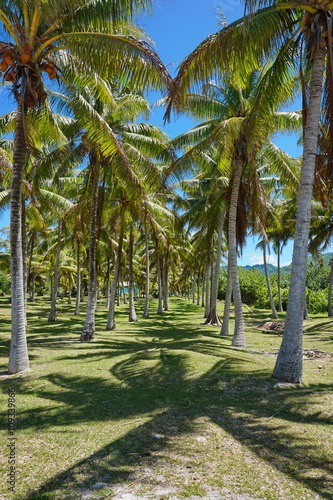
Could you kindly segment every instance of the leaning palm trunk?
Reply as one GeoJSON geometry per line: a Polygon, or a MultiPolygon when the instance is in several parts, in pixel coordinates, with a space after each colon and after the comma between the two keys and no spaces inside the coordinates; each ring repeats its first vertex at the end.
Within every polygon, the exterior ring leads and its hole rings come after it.
{"type": "Polygon", "coordinates": [[[274,376],[280,380],[293,383],[302,383],[302,365],[303,351],[302,347],[303,329],[303,317],[305,302],[305,287],[307,263],[309,228],[310,230],[311,204],[314,174],[318,137],[323,82],[324,62],[324,49],[315,47],[312,68],[312,78],[310,88],[310,96],[306,123],[304,131],[304,145],[303,158],[297,204],[296,225],[294,242],[290,285],[284,335],[274,370],[274,376]]]}
{"type": "Polygon", "coordinates": [[[275,306],[272,292],[270,280],[268,271],[267,262],[266,249],[266,245],[264,241],[263,248],[263,253],[264,269],[266,281],[267,288],[269,296],[270,303],[272,314],[273,319],[278,319],[278,317],[275,306]]]}
{"type": "Polygon", "coordinates": [[[133,226],[134,225],[130,224],[129,245],[129,281],[128,285],[129,301],[129,322],[137,322],[138,320],[137,315],[135,309],[134,301],[133,278],[133,255],[134,243],[133,226]]]}
{"type": "Polygon", "coordinates": [[[80,244],[78,240],[77,242],[77,280],[76,284],[77,292],[76,298],[75,311],[74,315],[80,315],[80,307],[81,287],[81,278],[80,259],[80,244]]]}
{"type": "Polygon", "coordinates": [[[150,272],[149,251],[149,243],[147,227],[146,225],[145,230],[145,243],[146,265],[146,273],[145,294],[145,303],[143,317],[148,318],[149,318],[149,305],[150,283],[150,272]]]}
{"type": "Polygon", "coordinates": [[[234,164],[233,181],[232,188],[229,211],[228,236],[229,250],[228,266],[230,266],[230,270],[232,281],[235,315],[235,324],[232,345],[238,347],[246,347],[246,341],[245,336],[241,294],[237,264],[237,244],[236,235],[237,213],[237,209],[240,185],[242,173],[242,163],[240,158],[236,158],[234,164]]]}
{"type": "Polygon", "coordinates": [[[328,316],[331,317],[333,316],[332,297],[333,279],[333,259],[331,259],[330,273],[329,277],[328,292],[328,316]]]}
{"type": "Polygon", "coordinates": [[[26,333],[25,287],[24,278],[24,272],[22,246],[22,226],[21,201],[22,175],[26,145],[26,141],[24,127],[24,122],[25,114],[23,105],[19,105],[17,110],[14,140],[14,147],[12,173],[11,198],[10,229],[11,274],[11,319],[12,325],[8,372],[12,374],[24,371],[29,370],[29,363],[26,333]]]}
{"type": "Polygon", "coordinates": [[[210,305],[210,310],[207,318],[204,324],[209,324],[214,325],[221,326],[221,323],[217,313],[217,308],[218,288],[220,271],[222,248],[222,242],[224,219],[224,212],[222,212],[220,217],[219,228],[218,226],[217,246],[215,266],[212,285],[212,291],[210,305]]]}
{"type": "MultiPolygon", "coordinates": [[[[120,218],[120,229],[116,259],[114,270],[114,276],[112,281],[110,297],[110,304],[107,323],[106,330],[116,330],[115,315],[115,309],[117,288],[119,280],[121,260],[123,242],[124,232],[124,225],[125,207],[123,206],[121,211],[120,218]]],[[[118,298],[120,295],[120,291],[119,289],[118,298]]]]}
{"type": "Polygon", "coordinates": [[[55,265],[53,285],[51,295],[51,307],[48,319],[48,322],[56,322],[56,310],[57,296],[59,284],[60,257],[61,249],[61,239],[62,223],[59,219],[58,224],[57,245],[55,265]]]}
{"type": "Polygon", "coordinates": [[[228,268],[227,283],[225,295],[224,308],[222,325],[220,333],[220,335],[223,335],[228,336],[229,334],[229,323],[230,313],[232,294],[232,285],[231,266],[229,262],[229,257],[230,253],[228,253],[228,268]]]}
{"type": "Polygon", "coordinates": [[[96,246],[97,224],[98,200],[98,189],[100,166],[98,159],[92,167],[92,202],[90,218],[90,233],[89,256],[89,271],[88,294],[87,306],[85,322],[80,337],[80,341],[89,341],[95,338],[95,321],[96,299],[97,301],[96,292],[97,275],[96,270],[96,246]]]}

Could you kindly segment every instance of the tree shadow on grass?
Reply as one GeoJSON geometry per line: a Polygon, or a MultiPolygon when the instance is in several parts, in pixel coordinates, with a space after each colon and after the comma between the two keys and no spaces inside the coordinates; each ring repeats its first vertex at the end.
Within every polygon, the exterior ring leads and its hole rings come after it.
{"type": "MultiPolygon", "coordinates": [[[[195,420],[201,416],[209,419],[266,462],[278,470],[326,499],[333,498],[333,464],[331,460],[322,461],[322,448],[326,443],[313,441],[310,433],[303,432],[307,425],[329,426],[333,424],[332,416],[321,412],[313,401],[313,396],[333,389],[325,384],[307,387],[277,388],[265,369],[259,369],[258,358],[226,345],[229,340],[210,334],[205,335],[202,328],[188,331],[186,327],[176,327],[173,323],[174,315],[170,313],[147,330],[147,338],[140,337],[134,330],[129,334],[116,332],[117,337],[104,335],[89,346],[78,344],[83,351],[74,356],[67,349],[66,344],[62,346],[63,354],[58,358],[70,362],[75,358],[88,364],[89,376],[71,376],[58,373],[39,378],[40,385],[33,390],[39,398],[44,399],[50,405],[28,410],[18,415],[19,428],[40,431],[50,428],[54,432],[67,432],[67,426],[83,422],[112,422],[116,426],[138,421],[136,427],[103,447],[86,459],[81,460],[48,481],[39,489],[37,493],[78,491],[103,480],[111,484],[128,483],[144,466],[154,467],[170,448],[174,439],[196,431],[195,420]],[[210,368],[201,376],[193,375],[193,355],[198,353],[210,359],[210,368]],[[97,359],[110,360],[109,373],[92,372],[88,363],[97,359]],[[295,423],[297,432],[289,427],[295,423]],[[252,363],[250,375],[248,363],[252,363]]],[[[25,381],[18,379],[15,383],[23,396],[30,391],[25,381]]],[[[41,347],[49,339],[33,337],[34,347],[41,347]]],[[[31,500],[38,496],[34,491],[26,497],[31,500]]],[[[47,347],[52,347],[51,337],[47,347]]],[[[327,450],[326,456],[330,456],[331,450],[327,450]]],[[[7,417],[3,414],[4,424],[7,417]]]]}
{"type": "MultiPolygon", "coordinates": [[[[317,444],[313,443],[310,435],[290,432],[289,424],[332,425],[332,417],[323,414],[315,408],[310,411],[312,394],[319,391],[325,391],[332,386],[320,385],[307,388],[287,389],[276,388],[265,372],[258,370],[246,376],[244,361],[235,351],[232,356],[221,359],[205,374],[195,379],[188,379],[189,356],[162,348],[132,353],[127,359],[119,361],[111,369],[111,373],[122,385],[110,383],[97,377],[68,377],[57,374],[49,377],[49,381],[65,390],[59,392],[41,388],[38,396],[66,405],[65,414],[29,411],[20,418],[20,428],[35,426],[65,426],[69,423],[103,421],[109,420],[123,422],[123,419],[133,419],[154,412],[149,420],[99,450],[87,459],[80,461],[45,484],[38,492],[54,492],[68,488],[77,491],[81,488],[88,488],[103,478],[108,478],[108,482],[114,484],[128,481],[142,467],[148,464],[153,467],[169,447],[171,437],[195,432],[195,419],[204,416],[222,428],[259,457],[294,480],[304,484],[323,498],[332,499],[333,490],[333,463],[329,461],[323,463],[317,444]],[[309,476],[308,471],[315,471],[317,477],[309,476]],[[306,401],[307,407],[306,413],[303,407],[306,401]],[[271,419],[278,415],[278,421],[271,419]],[[156,435],[162,436],[159,440],[156,435]]],[[[35,493],[28,498],[33,499],[35,493]]]]}

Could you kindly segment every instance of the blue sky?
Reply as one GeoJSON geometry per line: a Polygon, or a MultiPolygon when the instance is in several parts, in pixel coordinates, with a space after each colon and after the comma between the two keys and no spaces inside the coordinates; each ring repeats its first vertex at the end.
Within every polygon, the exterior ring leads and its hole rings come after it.
{"type": "MultiPolygon", "coordinates": [[[[243,4],[236,0],[229,0],[217,2],[213,0],[159,0],[154,2],[154,14],[149,18],[140,19],[140,23],[154,41],[156,45],[156,49],[160,57],[173,76],[176,72],[179,64],[205,38],[219,29],[217,13],[217,8],[222,9],[228,24],[242,17],[244,10],[243,4]]],[[[156,113],[154,117],[155,122],[164,128],[170,137],[174,137],[193,126],[193,122],[186,118],[175,120],[163,127],[162,113],[156,113]]],[[[239,260],[239,265],[250,265],[261,264],[263,261],[261,252],[255,249],[257,243],[256,239],[249,237],[242,256],[239,260]]],[[[292,135],[278,135],[273,141],[292,156],[300,156],[302,152],[297,145],[297,138],[292,135]]],[[[283,250],[281,265],[287,265],[291,263],[292,249],[292,241],[283,250]]],[[[278,260],[272,251],[268,259],[275,266],[278,260]]],[[[295,103],[294,109],[298,109],[299,103],[295,103]]]]}
{"type": "MultiPolygon", "coordinates": [[[[222,10],[228,23],[240,18],[243,14],[243,4],[236,0],[227,0],[218,2],[214,0],[154,0],[153,16],[139,18],[140,24],[155,43],[158,54],[173,76],[176,72],[179,64],[202,40],[219,29],[217,13],[217,7],[222,10]]],[[[155,111],[152,118],[154,123],[163,127],[170,137],[174,137],[184,132],[193,126],[193,122],[187,118],[172,119],[171,123],[163,126],[162,111],[155,111]]],[[[263,263],[261,253],[255,250],[256,241],[249,237],[248,243],[243,253],[243,258],[238,260],[240,265],[263,263]]],[[[277,145],[293,156],[299,156],[301,151],[296,144],[296,138],[292,136],[278,136],[275,141],[277,145]]],[[[0,92],[0,115],[14,108],[14,103],[10,99],[7,92],[0,92]]],[[[289,244],[283,251],[282,260],[282,265],[290,264],[293,244],[289,244]]],[[[8,213],[0,215],[0,229],[9,223],[8,213]]],[[[276,265],[276,256],[272,253],[269,261],[276,265]]]]}

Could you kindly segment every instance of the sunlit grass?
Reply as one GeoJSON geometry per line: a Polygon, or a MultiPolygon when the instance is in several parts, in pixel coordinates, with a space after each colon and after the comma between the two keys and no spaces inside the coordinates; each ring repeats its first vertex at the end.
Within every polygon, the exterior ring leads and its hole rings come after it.
{"type": "MultiPolygon", "coordinates": [[[[142,319],[142,303],[138,304],[139,323],[129,323],[127,305],[117,310],[117,331],[105,332],[107,312],[102,301],[96,314],[97,338],[91,343],[78,342],[85,315],[73,317],[74,307],[61,300],[56,324],[47,323],[49,302],[44,299],[28,307],[28,328],[31,371],[14,377],[6,375],[9,344],[10,312],[8,305],[0,304],[2,395],[2,420],[3,478],[8,471],[7,454],[7,390],[12,386],[16,391],[17,418],[16,443],[17,470],[15,494],[9,493],[5,481],[0,490],[4,499],[80,499],[87,492],[97,498],[117,498],[121,491],[141,492],[153,499],[167,499],[173,491],[180,497],[209,496],[212,491],[240,493],[244,492],[267,500],[333,498],[333,437],[331,429],[333,409],[332,358],[328,355],[304,360],[304,383],[300,386],[277,385],[271,376],[282,335],[260,331],[256,327],[271,317],[269,311],[245,308],[248,350],[231,348],[231,338],[219,336],[219,328],[202,325],[203,308],[174,297],[171,302],[171,310],[161,315],[154,314],[158,306],[153,301],[150,319],[142,319]]],[[[333,353],[333,320],[324,316],[306,321],[304,347],[333,353]]]]}

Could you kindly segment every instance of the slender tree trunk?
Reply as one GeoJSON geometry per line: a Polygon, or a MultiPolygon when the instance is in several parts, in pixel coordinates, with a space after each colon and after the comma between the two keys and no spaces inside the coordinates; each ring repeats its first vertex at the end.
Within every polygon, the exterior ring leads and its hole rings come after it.
{"type": "Polygon", "coordinates": [[[328,316],[331,317],[333,316],[332,297],[333,279],[333,259],[331,259],[330,267],[330,271],[328,289],[328,316]]]}
{"type": "Polygon", "coordinates": [[[129,243],[129,254],[128,258],[129,262],[129,281],[128,285],[129,299],[129,322],[137,322],[138,320],[137,315],[135,310],[133,284],[133,260],[134,240],[133,229],[133,225],[131,222],[130,226],[129,243]]]}
{"type": "Polygon", "coordinates": [[[206,274],[206,297],[205,312],[204,317],[207,319],[210,311],[211,293],[211,268],[209,260],[207,263],[206,274]]]}
{"type": "Polygon", "coordinates": [[[169,312],[169,265],[168,256],[166,256],[163,271],[164,280],[163,293],[164,310],[169,312]]]}
{"type": "Polygon", "coordinates": [[[97,230],[98,208],[98,188],[100,173],[100,163],[96,158],[92,167],[92,203],[90,217],[90,232],[89,255],[89,269],[88,292],[88,297],[85,322],[81,334],[80,341],[90,341],[94,339],[95,335],[95,315],[97,296],[97,291],[96,287],[97,283],[96,262],[96,244],[97,230]]]}
{"type": "Polygon", "coordinates": [[[281,296],[281,246],[280,242],[278,242],[277,247],[277,261],[278,267],[277,272],[277,276],[278,296],[278,310],[279,312],[283,312],[283,308],[281,296]]]}
{"type": "Polygon", "coordinates": [[[30,275],[30,293],[29,300],[30,302],[34,302],[35,300],[35,272],[31,272],[30,275]]]}
{"type": "Polygon", "coordinates": [[[200,275],[198,275],[197,284],[197,304],[199,307],[200,303],[200,275]]]}
{"type": "Polygon", "coordinates": [[[268,271],[267,262],[266,248],[266,244],[264,242],[263,249],[263,253],[264,269],[266,281],[267,288],[269,296],[271,310],[273,319],[278,319],[278,317],[275,306],[273,298],[270,280],[268,271]]]}
{"type": "Polygon", "coordinates": [[[11,374],[25,371],[29,369],[29,363],[26,333],[26,318],[24,280],[24,271],[22,247],[22,215],[21,210],[22,206],[21,201],[22,177],[26,147],[26,141],[24,127],[25,112],[23,105],[18,105],[16,119],[16,123],[14,137],[14,144],[12,174],[11,195],[10,230],[11,275],[11,338],[8,371],[11,374]]]}
{"type": "Polygon", "coordinates": [[[80,244],[77,240],[77,280],[76,284],[77,288],[76,302],[75,309],[75,315],[80,315],[80,308],[81,288],[81,279],[80,260],[80,244]]]}
{"type": "Polygon", "coordinates": [[[122,283],[123,297],[123,301],[124,305],[127,305],[127,299],[125,287],[124,282],[122,279],[122,283]]]}
{"type": "Polygon", "coordinates": [[[229,212],[228,234],[229,240],[229,255],[228,262],[230,266],[230,270],[232,281],[235,315],[235,324],[232,345],[236,347],[246,347],[246,340],[245,336],[241,294],[238,272],[237,261],[237,243],[236,236],[237,214],[237,210],[240,184],[242,173],[242,162],[240,158],[235,158],[234,165],[233,180],[229,212]]]}
{"type": "Polygon", "coordinates": [[[110,306],[110,302],[111,284],[111,278],[110,280],[111,272],[111,267],[110,258],[108,255],[107,262],[107,267],[106,286],[106,309],[108,310],[110,306]]]}
{"type": "Polygon", "coordinates": [[[297,204],[296,223],[292,262],[291,277],[284,333],[280,350],[277,359],[273,375],[280,380],[293,383],[302,383],[302,367],[303,349],[302,345],[303,333],[303,316],[305,300],[305,287],[307,263],[309,228],[310,230],[311,205],[315,164],[317,148],[322,94],[324,63],[324,49],[315,47],[312,65],[312,78],[310,86],[310,95],[307,118],[304,133],[304,148],[297,204]]]}
{"type": "Polygon", "coordinates": [[[229,261],[229,257],[230,253],[228,251],[228,268],[227,283],[225,295],[224,308],[222,325],[220,333],[220,335],[223,335],[228,336],[229,334],[229,323],[230,313],[232,294],[232,283],[231,266],[229,261]]]}
{"type": "Polygon", "coordinates": [[[149,242],[147,226],[146,224],[145,229],[145,243],[146,265],[146,273],[145,294],[145,303],[143,317],[148,318],[149,318],[149,312],[150,280],[150,272],[149,251],[149,242]]]}
{"type": "Polygon", "coordinates": [[[309,320],[310,318],[308,311],[308,308],[306,298],[306,294],[305,296],[304,312],[303,319],[305,320],[309,320]]]}
{"type": "Polygon", "coordinates": [[[194,276],[192,273],[191,280],[192,297],[192,303],[194,304],[196,303],[195,296],[195,281],[194,276]]]}
{"type": "Polygon", "coordinates": [[[57,246],[55,264],[54,275],[53,286],[51,296],[51,307],[48,319],[48,322],[56,322],[56,310],[57,296],[59,285],[60,258],[61,248],[61,243],[62,221],[59,219],[58,223],[57,246]]]}
{"type": "Polygon", "coordinates": [[[217,313],[217,308],[218,288],[220,271],[222,250],[223,224],[224,226],[224,212],[222,212],[220,216],[220,220],[218,229],[217,242],[216,259],[213,278],[210,311],[206,320],[204,324],[209,324],[214,325],[221,326],[221,323],[217,313]]]}
{"type": "Polygon", "coordinates": [[[157,251],[157,268],[158,288],[158,305],[157,314],[162,314],[163,312],[163,300],[162,281],[161,263],[161,259],[157,251]]]}
{"type": "Polygon", "coordinates": [[[203,271],[202,280],[202,286],[201,303],[201,307],[204,308],[205,306],[205,294],[206,288],[205,290],[206,284],[206,278],[205,271],[203,271]]]}
{"type": "MultiPolygon", "coordinates": [[[[114,268],[114,276],[112,281],[110,299],[110,306],[108,314],[108,318],[106,328],[106,330],[116,330],[115,313],[115,307],[116,299],[117,287],[119,280],[121,261],[123,243],[124,233],[125,206],[123,206],[120,215],[120,230],[118,242],[118,246],[116,260],[114,268]]],[[[119,297],[120,295],[120,289],[119,291],[119,297]]]]}

